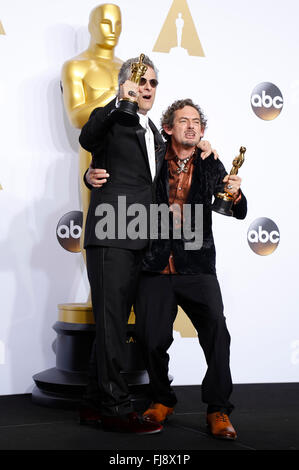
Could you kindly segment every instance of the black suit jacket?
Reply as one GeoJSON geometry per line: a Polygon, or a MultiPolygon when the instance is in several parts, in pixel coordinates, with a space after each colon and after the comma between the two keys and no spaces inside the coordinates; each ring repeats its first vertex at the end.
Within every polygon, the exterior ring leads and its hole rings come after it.
{"type": "Polygon", "coordinates": [[[156,174],[154,181],[152,181],[145,141],[145,129],[139,124],[135,127],[126,127],[113,122],[110,115],[111,111],[115,108],[115,99],[103,108],[97,108],[92,112],[88,121],[82,129],[79,139],[81,146],[92,154],[94,168],[105,168],[110,175],[109,179],[102,188],[92,188],[90,205],[87,216],[85,234],[84,247],[97,245],[106,246],[111,246],[130,249],[141,249],[145,247],[148,241],[147,237],[134,239],[129,238],[126,234],[128,225],[136,216],[127,217],[123,219],[123,213],[119,214],[119,203],[118,196],[123,196],[122,203],[126,201],[126,208],[135,203],[141,204],[146,208],[155,201],[156,183],[165,152],[165,144],[159,132],[150,120],[149,123],[154,135],[155,146],[156,174]],[[109,204],[109,209],[113,208],[115,215],[114,221],[115,225],[113,231],[113,223],[108,222],[107,213],[103,204],[109,204]],[[109,223],[109,227],[112,231],[107,238],[99,239],[99,234],[108,230],[108,224],[105,228],[105,221],[109,223]],[[124,220],[118,231],[118,220],[124,220]]]}

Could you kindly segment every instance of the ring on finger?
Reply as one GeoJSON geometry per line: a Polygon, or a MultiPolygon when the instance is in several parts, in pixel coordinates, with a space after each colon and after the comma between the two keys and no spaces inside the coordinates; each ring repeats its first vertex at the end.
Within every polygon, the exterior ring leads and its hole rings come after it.
{"type": "Polygon", "coordinates": [[[128,93],[129,96],[136,97],[137,96],[135,92],[132,90],[131,89],[128,93]]]}

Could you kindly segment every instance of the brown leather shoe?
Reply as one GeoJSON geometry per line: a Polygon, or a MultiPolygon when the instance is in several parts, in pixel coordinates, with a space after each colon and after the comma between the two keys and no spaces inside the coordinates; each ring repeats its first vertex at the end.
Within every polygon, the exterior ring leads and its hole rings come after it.
{"type": "Polygon", "coordinates": [[[103,429],[108,431],[123,432],[133,433],[141,435],[158,433],[162,431],[163,427],[162,425],[140,416],[135,412],[132,412],[127,415],[121,416],[108,416],[102,415],[101,420],[103,429]]]}
{"type": "Polygon", "coordinates": [[[222,412],[216,412],[207,414],[207,423],[209,430],[214,437],[221,439],[236,440],[237,436],[236,432],[231,423],[228,417],[228,415],[222,412]]]}
{"type": "Polygon", "coordinates": [[[169,407],[162,405],[164,404],[156,403],[152,403],[148,409],[143,413],[143,416],[157,423],[164,423],[164,422],[167,417],[168,416],[172,414],[174,410],[174,408],[169,407]]]}

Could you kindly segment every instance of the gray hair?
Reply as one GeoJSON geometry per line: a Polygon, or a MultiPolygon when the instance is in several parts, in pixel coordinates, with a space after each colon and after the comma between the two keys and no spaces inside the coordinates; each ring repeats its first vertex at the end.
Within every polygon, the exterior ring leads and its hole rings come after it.
{"type": "Polygon", "coordinates": [[[164,126],[170,129],[173,127],[175,111],[182,109],[186,106],[190,106],[197,110],[199,114],[201,126],[205,130],[207,126],[207,120],[201,108],[190,99],[181,99],[183,100],[178,100],[168,107],[167,109],[163,114],[161,120],[161,125],[162,129],[161,132],[163,136],[167,141],[171,139],[171,136],[166,133],[163,128],[164,126]]]}
{"type": "MultiPolygon", "coordinates": [[[[120,69],[118,76],[118,87],[131,77],[131,68],[132,64],[136,62],[138,63],[139,61],[139,57],[129,59],[123,63],[120,69]]],[[[148,56],[144,56],[143,63],[153,69],[155,73],[157,78],[158,78],[158,71],[154,64],[153,63],[149,58],[148,56]]]]}

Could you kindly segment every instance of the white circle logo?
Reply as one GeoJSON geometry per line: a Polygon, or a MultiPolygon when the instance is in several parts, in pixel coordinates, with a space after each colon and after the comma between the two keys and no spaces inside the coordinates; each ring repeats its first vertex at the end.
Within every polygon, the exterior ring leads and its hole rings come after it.
{"type": "Polygon", "coordinates": [[[254,221],[249,227],[247,235],[248,243],[251,249],[257,254],[263,256],[269,255],[275,251],[279,243],[280,239],[280,234],[277,226],[271,219],[265,218],[259,218],[254,221]]]}
{"type": "Polygon", "coordinates": [[[62,216],[58,223],[56,230],[57,239],[62,247],[68,251],[75,252],[80,252],[80,239],[82,231],[83,215],[82,211],[72,211],[62,216]]]}
{"type": "Polygon", "coordinates": [[[277,86],[269,82],[262,82],[254,88],[251,97],[251,105],[254,112],[258,117],[264,120],[272,120],[276,118],[280,113],[283,107],[283,98],[282,94],[277,86]]]}

